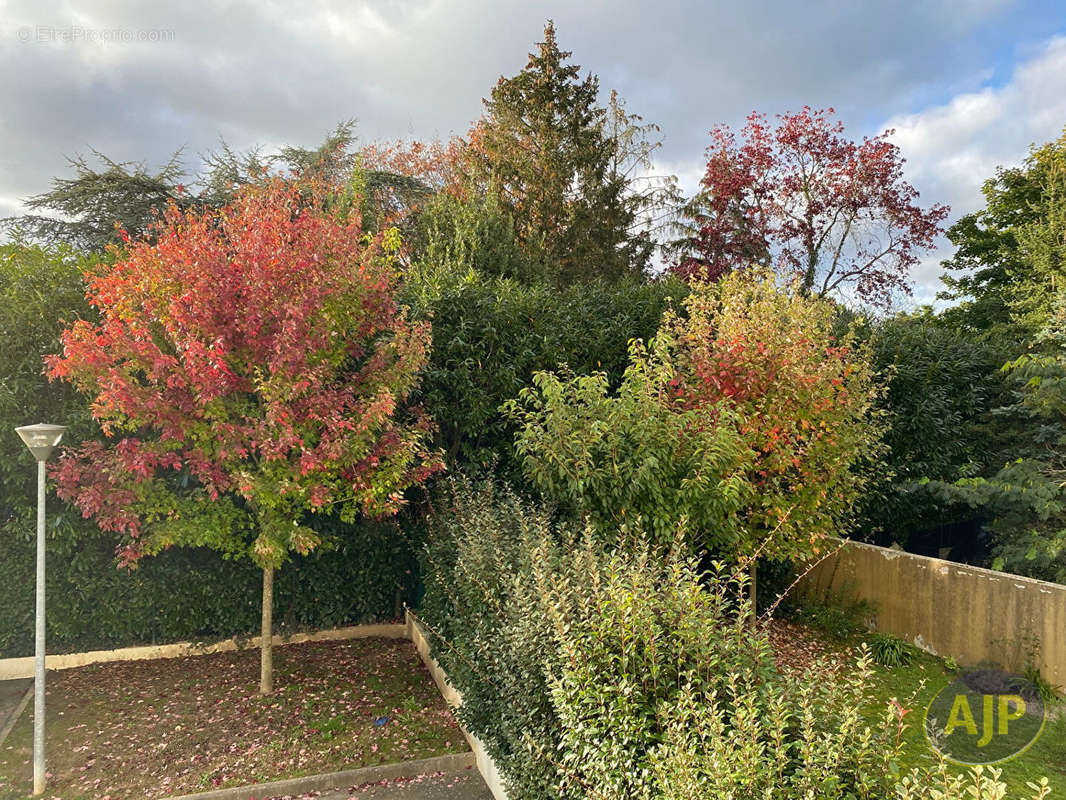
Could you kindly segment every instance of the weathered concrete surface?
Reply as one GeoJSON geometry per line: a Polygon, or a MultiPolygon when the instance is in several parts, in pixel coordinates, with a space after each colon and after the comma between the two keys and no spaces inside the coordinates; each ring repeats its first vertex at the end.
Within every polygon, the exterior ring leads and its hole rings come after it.
{"type": "Polygon", "coordinates": [[[451,774],[391,782],[387,784],[353,788],[347,791],[324,794],[319,800],[492,800],[492,794],[476,770],[472,769],[463,774],[451,774]]]}
{"type": "Polygon", "coordinates": [[[805,594],[822,597],[827,593],[861,598],[874,604],[873,626],[879,631],[894,634],[938,655],[952,657],[965,667],[990,662],[1019,672],[1029,665],[1031,655],[1043,676],[1056,685],[1066,686],[1066,586],[850,541],[840,551],[816,566],[797,588],[805,594]]]}
{"type": "MultiPolygon", "coordinates": [[[[187,642],[162,645],[151,645],[68,654],[46,655],[46,665],[48,670],[62,670],[96,663],[181,657],[233,651],[259,647],[260,636],[243,639],[228,639],[213,643],[187,642]]],[[[306,633],[299,633],[288,636],[273,635],[272,642],[275,647],[312,641],[328,641],[375,637],[386,638],[409,638],[406,624],[368,624],[306,633]]],[[[0,680],[30,677],[34,674],[34,657],[0,658],[0,680]]]]}
{"type": "Polygon", "coordinates": [[[0,745],[4,741],[32,697],[33,679],[18,679],[0,681],[0,745]]]}

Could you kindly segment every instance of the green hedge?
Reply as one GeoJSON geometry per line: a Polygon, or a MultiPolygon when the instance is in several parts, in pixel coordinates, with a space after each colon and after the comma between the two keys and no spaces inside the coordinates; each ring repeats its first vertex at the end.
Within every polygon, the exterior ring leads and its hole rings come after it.
{"type": "MultiPolygon", "coordinates": [[[[47,623],[48,651],[53,653],[257,634],[260,617],[261,571],[249,561],[226,561],[210,550],[175,549],[144,560],[136,570],[117,569],[109,537],[92,531],[82,531],[77,537],[54,533],[47,545],[47,623]]],[[[298,558],[281,569],[275,577],[275,622],[278,633],[392,619],[399,603],[412,602],[417,585],[417,568],[411,549],[395,523],[365,523],[352,527],[335,550],[298,558]]],[[[0,657],[26,656],[33,653],[34,609],[34,537],[4,536],[0,546],[0,657]]]]}
{"type": "Polygon", "coordinates": [[[440,428],[439,444],[446,452],[449,468],[475,473],[494,465],[500,476],[520,482],[520,473],[513,449],[515,427],[500,411],[500,406],[528,385],[537,370],[553,370],[566,363],[577,375],[605,371],[612,386],[617,386],[628,364],[628,343],[633,338],[649,339],[655,334],[667,304],[679,306],[688,289],[673,279],[654,282],[588,283],[560,289],[550,284],[521,285],[511,281],[472,276],[428,291],[415,285],[407,299],[418,316],[431,319],[433,327],[430,363],[423,376],[420,396],[440,428]]]}

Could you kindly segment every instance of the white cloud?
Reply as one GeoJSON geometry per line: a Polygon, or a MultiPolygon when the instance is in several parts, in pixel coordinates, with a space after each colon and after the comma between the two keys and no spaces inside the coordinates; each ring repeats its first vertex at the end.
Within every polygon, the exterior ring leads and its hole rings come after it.
{"type": "MultiPolygon", "coordinates": [[[[949,223],[983,206],[981,187],[985,180],[993,176],[997,167],[1018,165],[1025,159],[1030,147],[1058,137],[1066,124],[1066,36],[1053,37],[1015,69],[1010,81],[1001,87],[960,94],[944,104],[917,113],[891,118],[885,126],[896,130],[893,138],[907,159],[907,178],[918,188],[925,203],[946,202],[953,208],[949,223]]],[[[951,254],[950,243],[942,239],[938,251],[915,268],[916,300],[931,301],[939,286],[940,260],[951,254]]]]}

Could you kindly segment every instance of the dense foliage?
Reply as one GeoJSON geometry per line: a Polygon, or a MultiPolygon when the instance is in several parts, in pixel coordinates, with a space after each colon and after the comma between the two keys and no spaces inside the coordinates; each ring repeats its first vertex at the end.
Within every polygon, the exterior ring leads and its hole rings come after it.
{"type": "MultiPolygon", "coordinates": [[[[871,701],[870,657],[863,655],[848,675],[818,664],[792,677],[778,671],[763,629],[748,625],[742,578],[718,571],[700,573],[690,559],[637,544],[613,552],[579,527],[555,524],[551,515],[489,485],[475,489],[461,482],[434,520],[426,555],[427,592],[421,615],[433,652],[463,696],[458,718],[485,743],[513,800],[732,797],[839,799],[888,797],[895,791],[903,707],[891,704],[879,722],[870,726],[862,713],[871,701]]],[[[909,798],[935,797],[930,787],[950,784],[952,779],[914,772],[899,791],[909,798]]]]}
{"type": "MultiPolygon", "coordinates": [[[[41,247],[12,244],[0,247],[0,431],[7,431],[0,438],[0,609],[0,656],[24,656],[32,653],[35,506],[34,461],[11,429],[34,421],[61,422],[69,426],[67,440],[74,444],[98,438],[101,434],[91,415],[88,401],[65,383],[48,383],[43,371],[43,355],[59,351],[61,330],[79,319],[95,320],[95,312],[85,298],[84,272],[97,264],[64,246],[41,247]]],[[[227,560],[206,549],[172,548],[145,562],[136,570],[115,569],[115,538],[50,493],[47,543],[48,647],[53,652],[252,634],[260,612],[253,593],[261,574],[251,562],[227,560]]],[[[390,618],[396,613],[397,601],[414,601],[418,569],[407,541],[382,523],[347,524],[332,515],[315,522],[336,545],[332,551],[297,558],[277,583],[279,630],[284,631],[390,618]]]]}
{"type": "Polygon", "coordinates": [[[605,375],[577,376],[540,373],[508,410],[522,426],[515,443],[531,481],[546,495],[609,533],[632,521],[664,544],[682,527],[702,546],[731,556],[759,554],[775,558],[798,557],[816,550],[823,537],[843,530],[866,482],[861,467],[878,456],[880,427],[873,408],[875,395],[868,353],[849,337],[835,342],[832,304],[777,287],[771,276],[732,275],[715,284],[698,287],[685,301],[685,316],[669,313],[648,348],[635,343],[623,382],[614,396],[605,375]]]}
{"type": "Polygon", "coordinates": [[[665,309],[683,298],[687,290],[674,280],[648,284],[629,282],[613,285],[601,281],[558,290],[546,284],[530,286],[468,274],[449,272],[434,281],[408,283],[406,296],[414,313],[431,319],[433,327],[431,355],[421,381],[420,398],[437,423],[440,443],[451,467],[477,471],[495,465],[503,474],[520,480],[513,448],[515,426],[499,409],[528,385],[534,373],[566,364],[574,371],[603,370],[613,386],[620,381],[627,364],[627,344],[631,338],[646,339],[654,335],[665,309]]]}
{"type": "Polygon", "coordinates": [[[78,441],[95,431],[87,405],[70,386],[50,387],[44,373],[43,354],[58,351],[62,327],[79,319],[93,319],[95,315],[86,300],[83,272],[95,263],[67,246],[33,247],[17,241],[0,247],[0,432],[0,537],[6,538],[33,529],[35,514],[35,471],[33,458],[13,431],[14,427],[39,422],[58,422],[70,427],[68,437],[78,441]]]}
{"type": "Polygon", "coordinates": [[[885,388],[879,402],[885,413],[886,470],[875,476],[865,499],[858,533],[906,546],[911,535],[940,526],[972,520],[981,514],[964,502],[947,503],[934,482],[972,477],[988,469],[998,447],[990,412],[1004,400],[1004,382],[999,372],[1000,363],[994,345],[952,326],[927,310],[913,314],[891,317],[874,324],[868,332],[874,366],[885,388]]]}
{"type": "Polygon", "coordinates": [[[947,268],[970,271],[947,279],[951,298],[964,301],[943,315],[943,321],[989,343],[1002,362],[1007,389],[987,428],[991,453],[984,468],[951,483],[933,483],[944,503],[966,503],[987,518],[991,542],[991,565],[1047,580],[1066,581],[1066,537],[1066,496],[1063,491],[1061,455],[1064,442],[1060,382],[1063,373],[1066,338],[1063,333],[1062,288],[1066,279],[1066,136],[1033,149],[1023,167],[1001,170],[985,186],[986,208],[961,220],[951,231],[958,252],[947,268]]]}
{"type": "MultiPolygon", "coordinates": [[[[206,548],[171,548],[143,562],[134,570],[116,568],[114,539],[61,502],[50,500],[47,551],[47,638],[49,654],[183,641],[206,641],[255,635],[262,619],[257,592],[263,572],[249,560],[226,559],[206,548]]],[[[294,556],[288,568],[278,573],[275,583],[275,631],[280,634],[394,619],[405,604],[418,599],[418,565],[407,537],[398,535],[394,523],[362,521],[350,525],[332,517],[315,519],[315,527],[334,543],[330,549],[294,556]]],[[[29,656],[34,649],[34,529],[32,522],[0,538],[0,608],[0,657],[29,656]]]]}

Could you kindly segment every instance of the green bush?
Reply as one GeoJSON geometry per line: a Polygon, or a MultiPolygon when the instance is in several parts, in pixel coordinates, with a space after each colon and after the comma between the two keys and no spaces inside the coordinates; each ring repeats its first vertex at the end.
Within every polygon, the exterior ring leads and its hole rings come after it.
{"type": "Polygon", "coordinates": [[[748,623],[744,579],[716,571],[701,573],[689,559],[636,545],[611,551],[586,531],[554,522],[550,511],[523,503],[512,493],[461,482],[433,518],[423,566],[428,590],[421,610],[437,658],[465,699],[457,712],[461,722],[482,740],[499,767],[512,800],[731,797],[885,798],[892,791],[899,713],[890,706],[882,723],[869,728],[862,713],[872,696],[869,655],[862,656],[851,674],[840,676],[826,667],[791,678],[776,671],[766,633],[748,623]]]}
{"type": "Polygon", "coordinates": [[[449,468],[477,473],[494,464],[507,478],[521,478],[513,452],[515,425],[500,412],[500,406],[528,385],[536,371],[556,368],[563,363],[578,372],[604,371],[616,386],[627,365],[629,340],[654,336],[665,308],[685,295],[686,289],[675,281],[647,284],[625,282],[615,285],[598,282],[562,289],[546,285],[523,286],[512,281],[484,277],[472,271],[464,273],[449,272],[437,282],[416,276],[408,287],[406,300],[418,316],[432,318],[433,339],[429,365],[422,377],[421,397],[439,427],[439,441],[447,456],[449,468]]]}
{"type": "MultiPolygon", "coordinates": [[[[89,529],[72,536],[59,531],[48,540],[47,615],[49,653],[192,640],[204,640],[256,634],[261,619],[257,595],[263,575],[250,561],[225,560],[208,550],[177,548],[163,552],[132,571],[116,568],[113,540],[107,535],[89,529]]],[[[339,538],[333,550],[296,558],[278,575],[275,587],[275,623],[278,634],[393,618],[402,602],[414,602],[417,589],[417,560],[403,537],[396,535],[394,523],[363,523],[352,527],[330,520],[339,538]]],[[[32,655],[34,620],[34,543],[29,535],[0,537],[0,609],[0,657],[32,655]]]]}
{"type": "Polygon", "coordinates": [[[760,554],[773,559],[796,559],[819,552],[825,537],[847,530],[866,483],[864,471],[879,463],[881,429],[867,347],[856,344],[851,335],[834,338],[835,309],[827,301],[804,297],[778,285],[770,274],[730,275],[712,285],[696,287],[684,300],[685,317],[669,312],[649,345],[634,344],[621,384],[613,394],[608,376],[598,371],[590,375],[543,372],[505,408],[520,428],[515,442],[526,476],[543,495],[607,532],[637,520],[658,545],[672,540],[679,527],[686,526],[698,548],[732,559],[760,554]]]}
{"type": "Polygon", "coordinates": [[[994,346],[927,313],[895,316],[876,325],[870,334],[875,368],[886,384],[881,404],[886,413],[887,469],[868,496],[858,528],[863,533],[879,532],[905,546],[910,535],[939,525],[972,519],[976,512],[965,504],[945,499],[929,481],[952,481],[982,472],[993,457],[996,430],[989,427],[989,413],[1002,399],[1004,382],[998,368],[1003,359],[994,346]]]}

